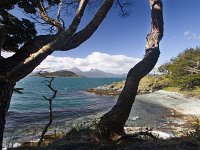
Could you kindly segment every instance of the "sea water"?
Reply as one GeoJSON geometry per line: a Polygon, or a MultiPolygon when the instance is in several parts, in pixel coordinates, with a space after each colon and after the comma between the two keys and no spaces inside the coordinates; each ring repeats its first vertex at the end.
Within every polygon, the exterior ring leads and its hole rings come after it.
{"type": "MultiPolygon", "coordinates": [[[[71,127],[74,120],[84,121],[92,119],[102,113],[107,111],[112,108],[115,102],[117,97],[109,96],[102,96],[93,94],[86,92],[86,90],[92,88],[103,85],[108,84],[115,82],[122,81],[124,78],[66,78],[56,77],[52,83],[52,87],[57,90],[57,94],[55,100],[54,98],[52,103],[53,113],[53,119],[52,128],[64,130],[71,127]]],[[[25,78],[17,83],[16,88],[23,88],[23,94],[14,93],[12,97],[9,110],[7,116],[6,127],[4,137],[5,140],[11,138],[15,141],[22,140],[28,140],[23,138],[28,137],[32,138],[39,133],[48,121],[49,116],[48,109],[48,101],[45,100],[43,96],[50,98],[54,93],[46,86],[47,82],[42,82],[48,79],[37,77],[29,77],[31,76],[25,78]]]]}
{"type": "MultiPolygon", "coordinates": [[[[98,95],[86,92],[87,89],[93,88],[107,84],[124,80],[123,78],[66,78],[56,77],[52,84],[53,88],[58,91],[55,99],[53,99],[52,107],[53,109],[53,122],[50,128],[52,132],[56,130],[57,132],[62,131],[66,132],[77,125],[80,124],[93,121],[95,118],[99,118],[103,114],[112,108],[116,102],[118,96],[108,96],[98,95]]],[[[45,100],[43,96],[46,96],[47,98],[51,97],[53,93],[45,84],[44,80],[46,80],[45,78],[37,77],[27,77],[17,83],[16,88],[23,88],[23,94],[19,94],[15,93],[13,94],[9,110],[7,114],[5,131],[4,138],[4,145],[11,145],[15,143],[29,140],[38,139],[44,126],[48,123],[49,118],[48,101],[45,100]]],[[[164,116],[170,113],[168,109],[161,107],[156,104],[143,100],[145,98],[145,94],[144,96],[138,96],[134,104],[128,120],[125,126],[142,127],[155,127],[159,126],[165,122],[164,116]]]]}

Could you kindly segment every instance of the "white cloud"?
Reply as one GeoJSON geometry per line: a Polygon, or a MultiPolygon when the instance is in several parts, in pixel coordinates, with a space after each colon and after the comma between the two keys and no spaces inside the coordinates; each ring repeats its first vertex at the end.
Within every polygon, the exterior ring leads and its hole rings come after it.
{"type": "Polygon", "coordinates": [[[96,52],[91,53],[91,54],[84,58],[80,58],[62,57],[49,56],[34,70],[38,71],[43,69],[47,69],[53,71],[65,69],[69,69],[74,67],[78,67],[80,69],[84,71],[87,71],[91,69],[98,69],[107,72],[114,73],[118,73],[122,74],[123,73],[127,73],[129,69],[135,65],[141,59],[137,58],[133,58],[123,55],[112,55],[104,53],[96,52]]]}
{"type": "MultiPolygon", "coordinates": [[[[53,71],[66,69],[70,69],[74,67],[76,67],[82,70],[83,71],[87,71],[91,69],[98,69],[106,72],[118,74],[128,73],[128,72],[135,64],[141,60],[142,59],[136,58],[134,58],[123,55],[112,55],[104,53],[96,52],[91,53],[91,54],[84,58],[61,57],[49,56],[33,71],[39,71],[44,70],[53,71]]],[[[15,53],[6,52],[2,52],[2,56],[5,58],[12,56],[15,53]]],[[[158,63],[151,73],[158,73],[157,69],[160,65],[158,63]]]]}
{"type": "Polygon", "coordinates": [[[200,40],[200,34],[194,33],[188,30],[189,31],[184,32],[184,35],[187,40],[200,40]]]}

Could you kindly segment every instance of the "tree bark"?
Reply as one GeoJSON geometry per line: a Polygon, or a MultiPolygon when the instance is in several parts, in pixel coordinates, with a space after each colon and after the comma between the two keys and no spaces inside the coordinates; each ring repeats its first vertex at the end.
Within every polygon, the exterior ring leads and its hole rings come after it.
{"type": "Polygon", "coordinates": [[[129,71],[125,84],[125,85],[121,93],[118,98],[117,102],[112,109],[101,117],[100,121],[97,126],[97,130],[100,136],[104,138],[109,138],[114,140],[116,138],[124,134],[124,126],[128,118],[137,93],[138,87],[140,80],[152,70],[156,64],[159,57],[160,52],[159,47],[159,43],[163,36],[163,26],[162,1],[160,0],[149,0],[150,5],[151,9],[151,19],[152,17],[151,26],[151,30],[149,34],[147,35],[146,52],[144,58],[129,71]]]}
{"type": "MultiPolygon", "coordinates": [[[[8,110],[10,103],[11,98],[15,84],[12,83],[0,82],[0,143],[4,142],[3,141],[3,133],[5,125],[5,122],[6,114],[8,110]]],[[[0,144],[0,149],[2,149],[2,144],[0,144]]]]}

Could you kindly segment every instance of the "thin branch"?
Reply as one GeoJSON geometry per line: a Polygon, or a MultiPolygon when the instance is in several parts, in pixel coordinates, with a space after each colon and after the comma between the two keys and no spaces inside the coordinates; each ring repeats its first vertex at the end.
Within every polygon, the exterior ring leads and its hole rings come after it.
{"type": "Polygon", "coordinates": [[[128,16],[128,13],[125,9],[126,6],[131,4],[127,1],[126,0],[123,4],[120,0],[117,0],[117,4],[119,5],[120,9],[120,10],[122,17],[124,17],[128,16]]]}
{"type": "Polygon", "coordinates": [[[38,7],[41,18],[47,23],[54,26],[58,28],[58,30],[64,31],[62,30],[64,30],[62,24],[58,21],[60,20],[56,20],[52,18],[50,18],[47,12],[45,7],[44,6],[43,2],[40,0],[39,4],[38,2],[38,7]]]}
{"type": "Polygon", "coordinates": [[[63,10],[65,10],[65,13],[69,15],[71,15],[71,10],[74,10],[78,8],[78,3],[80,2],[72,0],[70,1],[63,1],[63,10]]]}
{"type": "Polygon", "coordinates": [[[49,121],[44,128],[42,133],[41,136],[41,137],[38,143],[38,146],[41,146],[42,143],[45,135],[48,130],[48,129],[50,126],[53,120],[52,104],[53,99],[56,97],[57,91],[58,90],[55,90],[52,86],[52,82],[54,81],[55,77],[48,77],[44,76],[40,71],[39,73],[40,75],[45,78],[49,79],[51,80],[44,80],[42,83],[46,82],[47,83],[46,85],[53,93],[53,95],[49,98],[48,98],[45,96],[43,96],[44,99],[48,101],[49,105],[49,121]]]}
{"type": "Polygon", "coordinates": [[[57,18],[57,19],[60,23],[60,18],[62,5],[62,0],[60,0],[58,7],[57,18]]]}

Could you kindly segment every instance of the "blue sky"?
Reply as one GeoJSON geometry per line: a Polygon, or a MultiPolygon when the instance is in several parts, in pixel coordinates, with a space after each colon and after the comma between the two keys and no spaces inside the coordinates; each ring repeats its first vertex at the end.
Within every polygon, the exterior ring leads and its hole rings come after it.
{"type": "MultiPolygon", "coordinates": [[[[119,10],[114,7],[113,8],[98,29],[90,39],[77,48],[66,52],[54,52],[52,56],[48,57],[37,69],[46,68],[50,68],[50,70],[69,69],[73,67],[77,67],[85,71],[92,69],[100,69],[107,72],[118,73],[125,73],[139,61],[143,57],[145,50],[146,36],[150,29],[150,9],[148,0],[130,0],[133,2],[129,9],[130,11],[130,16],[125,18],[119,17],[119,10]]],[[[161,53],[158,64],[167,63],[172,57],[176,57],[181,52],[188,48],[200,46],[200,0],[163,0],[164,10],[163,9],[164,19],[164,36],[160,44],[161,53]]],[[[82,18],[82,22],[79,28],[80,29],[86,25],[88,21],[93,15],[91,12],[86,12],[86,15],[82,18]]],[[[19,10],[15,10],[12,12],[18,16],[24,16],[19,10]]]]}
{"type": "MultiPolygon", "coordinates": [[[[111,54],[111,55],[116,54],[124,55],[137,58],[142,58],[144,54],[145,42],[146,35],[149,31],[150,27],[150,12],[148,2],[148,0],[133,0],[133,4],[130,8],[131,13],[129,17],[125,18],[119,17],[119,14],[114,7],[100,27],[90,39],[76,49],[66,52],[57,52],[52,55],[59,56],[64,55],[72,57],[84,57],[95,51],[111,54]]],[[[200,44],[200,0],[163,0],[164,10],[164,19],[165,27],[164,36],[161,42],[160,48],[161,52],[159,63],[167,62],[170,58],[175,56],[187,48],[199,46],[200,44]]],[[[86,19],[86,17],[82,19],[86,19]]]]}

